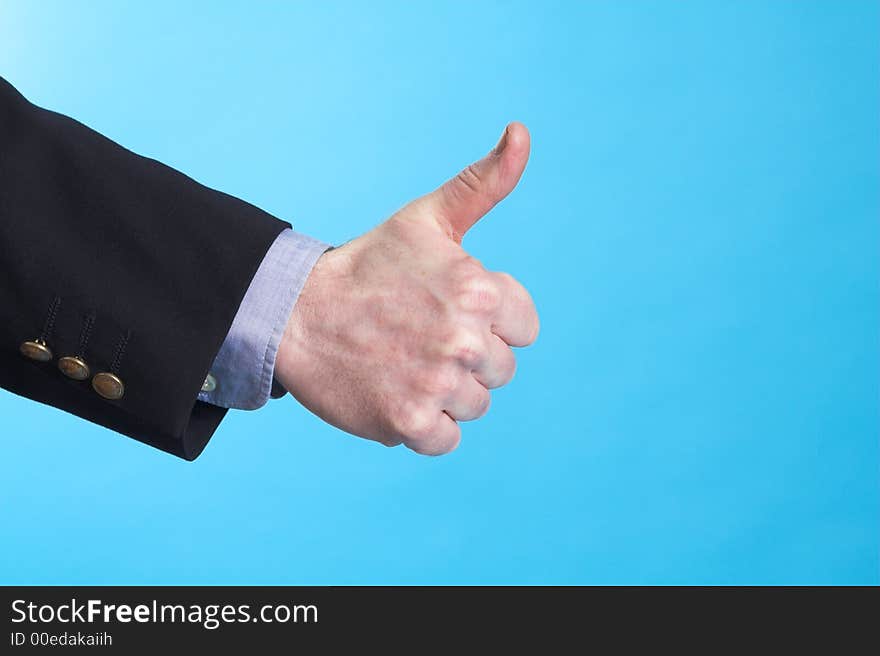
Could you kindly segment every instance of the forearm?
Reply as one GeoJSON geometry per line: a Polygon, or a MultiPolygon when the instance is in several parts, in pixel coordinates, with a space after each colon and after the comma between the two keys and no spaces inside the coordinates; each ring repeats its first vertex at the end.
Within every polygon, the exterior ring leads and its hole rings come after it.
{"type": "Polygon", "coordinates": [[[0,385],[13,392],[62,409],[187,458],[196,457],[226,410],[196,401],[206,375],[227,334],[249,284],[273,241],[289,225],[246,203],[206,187],[156,161],[136,155],[73,120],[30,104],[4,81],[0,80],[0,359],[0,385]],[[44,340],[54,356],[47,362],[28,360],[18,350],[23,341],[40,339],[54,298],[60,300],[44,340]],[[93,375],[111,371],[124,382],[124,394],[118,399],[103,398],[93,388],[93,375]],[[64,356],[82,356],[92,375],[88,380],[72,380],[58,370],[57,360],[64,356]],[[84,321],[94,315],[93,327],[83,345],[84,321]]]}

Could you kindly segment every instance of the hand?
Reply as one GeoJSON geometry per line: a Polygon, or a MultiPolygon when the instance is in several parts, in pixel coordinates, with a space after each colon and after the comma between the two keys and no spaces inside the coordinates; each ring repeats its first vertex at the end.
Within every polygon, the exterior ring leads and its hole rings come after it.
{"type": "Polygon", "coordinates": [[[459,246],[466,231],[516,186],[529,155],[529,133],[522,124],[511,123],[496,146],[485,158],[470,166],[435,191],[409,204],[378,227],[320,258],[311,273],[289,319],[276,360],[276,378],[309,410],[342,430],[392,446],[402,443],[420,454],[439,455],[455,449],[462,436],[457,422],[478,419],[489,409],[490,390],[508,383],[515,372],[515,358],[510,346],[526,346],[535,340],[540,325],[529,293],[508,274],[489,272],[459,246]]]}

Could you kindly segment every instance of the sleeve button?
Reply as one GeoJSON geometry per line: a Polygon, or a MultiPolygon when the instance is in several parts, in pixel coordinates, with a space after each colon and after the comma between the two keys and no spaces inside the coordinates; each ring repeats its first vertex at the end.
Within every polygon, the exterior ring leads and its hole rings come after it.
{"type": "Polygon", "coordinates": [[[95,375],[92,381],[92,386],[96,393],[108,400],[119,400],[124,394],[124,385],[121,379],[114,374],[107,372],[102,372],[95,375]]]}
{"type": "Polygon", "coordinates": [[[24,356],[34,361],[45,362],[52,360],[53,356],[52,350],[41,340],[35,340],[33,341],[26,341],[21,344],[19,350],[24,356]]]}
{"type": "Polygon", "coordinates": [[[58,364],[59,370],[66,376],[74,380],[82,381],[87,379],[90,375],[90,369],[84,360],[79,357],[71,356],[66,356],[59,359],[58,364]]]}

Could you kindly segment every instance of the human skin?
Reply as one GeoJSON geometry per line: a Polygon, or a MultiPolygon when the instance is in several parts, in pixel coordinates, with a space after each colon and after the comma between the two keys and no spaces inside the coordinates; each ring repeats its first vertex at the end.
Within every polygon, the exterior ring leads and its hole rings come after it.
{"type": "Polygon", "coordinates": [[[456,449],[462,436],[458,423],[483,417],[490,404],[490,391],[511,381],[516,365],[512,347],[528,346],[537,338],[539,322],[532,299],[523,287],[507,273],[489,272],[460,246],[464,233],[516,187],[528,160],[531,139],[524,125],[512,122],[490,153],[429,194],[410,203],[378,227],[336,249],[325,253],[314,267],[289,318],[276,359],[276,378],[297,400],[323,420],[347,432],[391,446],[402,444],[421,454],[440,455],[456,449]]]}

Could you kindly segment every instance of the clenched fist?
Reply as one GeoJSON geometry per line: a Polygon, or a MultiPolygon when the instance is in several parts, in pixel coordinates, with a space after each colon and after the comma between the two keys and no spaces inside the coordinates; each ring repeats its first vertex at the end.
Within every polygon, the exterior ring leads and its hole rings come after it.
{"type": "Polygon", "coordinates": [[[460,247],[461,239],[468,229],[516,186],[529,155],[529,133],[522,124],[511,123],[490,153],[430,194],[412,202],[375,229],[322,256],[313,269],[289,319],[276,361],[276,377],[302,404],[324,420],[348,432],[392,446],[402,443],[420,454],[439,455],[457,448],[461,434],[458,422],[480,418],[491,404],[489,390],[508,383],[515,372],[515,358],[510,346],[525,346],[535,341],[540,323],[528,292],[508,274],[490,272],[460,247]]]}

